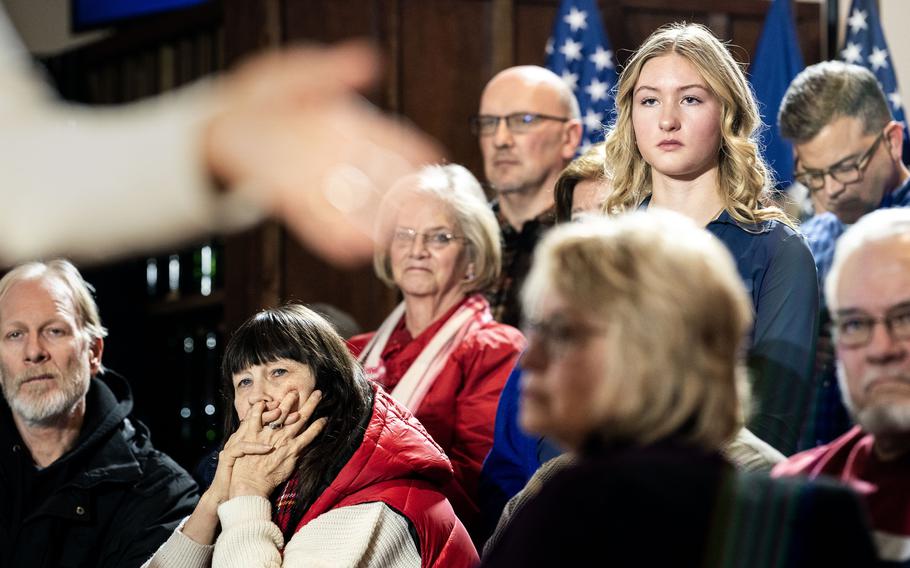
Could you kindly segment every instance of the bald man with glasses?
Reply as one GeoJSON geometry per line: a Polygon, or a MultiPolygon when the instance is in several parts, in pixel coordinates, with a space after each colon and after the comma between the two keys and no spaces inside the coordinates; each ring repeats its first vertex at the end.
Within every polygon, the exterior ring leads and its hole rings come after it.
{"type": "MultiPolygon", "coordinates": [[[[794,178],[808,188],[819,212],[801,226],[814,257],[821,289],[832,263],[836,242],[849,226],[876,209],[910,206],[910,172],[902,162],[903,125],[893,119],[890,106],[874,75],[865,68],[837,61],[827,61],[808,67],[793,80],[783,99],[778,118],[781,134],[793,142],[796,156],[794,178]]],[[[821,324],[817,348],[816,377],[817,388],[812,419],[804,430],[800,443],[802,449],[831,441],[850,427],[850,419],[843,405],[835,376],[829,313],[821,297],[821,324]]]]}
{"type": "Polygon", "coordinates": [[[518,327],[521,316],[517,294],[530,266],[531,254],[540,236],[555,223],[554,185],[561,171],[574,157],[580,142],[582,131],[578,104],[571,89],[553,72],[539,66],[518,66],[501,71],[489,81],[482,94],[478,113],[470,122],[472,133],[477,136],[483,156],[486,180],[495,197],[492,205],[500,225],[503,237],[503,262],[501,276],[489,295],[494,317],[501,322],[518,327]]]}
{"type": "MultiPolygon", "coordinates": [[[[555,184],[561,172],[574,157],[581,140],[582,130],[578,103],[571,89],[553,72],[538,66],[519,66],[503,70],[492,78],[483,90],[477,115],[470,119],[471,132],[477,137],[483,156],[486,181],[495,196],[492,205],[502,236],[502,269],[499,277],[487,294],[494,318],[503,323],[520,327],[522,318],[519,293],[530,268],[534,248],[544,233],[556,223],[555,184]]],[[[493,448],[484,463],[480,484],[480,499],[484,522],[484,537],[492,531],[507,500],[518,491],[541,463],[560,451],[539,437],[526,435],[517,425],[517,404],[521,370],[517,367],[507,380],[497,409],[493,448]]]]}
{"type": "Polygon", "coordinates": [[[879,556],[886,566],[910,566],[910,208],[893,208],[873,212],[862,217],[838,242],[826,284],[826,297],[834,320],[834,339],[837,351],[837,373],[845,401],[857,425],[832,442],[796,455],[774,468],[773,476],[801,475],[811,477],[827,476],[853,486],[866,503],[879,556]]]}

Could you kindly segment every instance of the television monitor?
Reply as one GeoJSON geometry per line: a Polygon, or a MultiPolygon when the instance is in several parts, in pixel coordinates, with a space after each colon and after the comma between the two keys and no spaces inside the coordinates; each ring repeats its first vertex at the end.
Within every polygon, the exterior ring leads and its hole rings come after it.
{"type": "Polygon", "coordinates": [[[71,0],[71,11],[73,31],[78,32],[93,29],[112,26],[127,21],[152,15],[201,5],[212,0],[71,0]]]}

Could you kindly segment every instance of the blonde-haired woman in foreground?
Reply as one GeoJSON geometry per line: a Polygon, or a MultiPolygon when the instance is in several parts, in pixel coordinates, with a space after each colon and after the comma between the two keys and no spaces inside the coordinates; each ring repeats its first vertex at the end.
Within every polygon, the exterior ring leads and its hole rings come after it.
{"type": "Polygon", "coordinates": [[[873,551],[858,503],[847,488],[771,480],[766,474],[738,472],[723,452],[742,429],[738,384],[742,375],[740,349],[751,323],[751,306],[731,257],[719,241],[678,213],[636,212],[617,219],[596,219],[556,228],[539,244],[523,296],[529,346],[522,359],[520,422],[529,432],[554,438],[574,453],[576,462],[563,466],[520,511],[484,557],[485,566],[762,566],[870,566],[873,551]]]}

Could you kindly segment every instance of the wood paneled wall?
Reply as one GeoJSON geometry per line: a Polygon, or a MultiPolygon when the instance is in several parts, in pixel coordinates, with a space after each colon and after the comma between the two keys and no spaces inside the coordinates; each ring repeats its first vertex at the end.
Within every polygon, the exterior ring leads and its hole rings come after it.
{"type": "MultiPolygon", "coordinates": [[[[281,43],[315,41],[330,42],[362,35],[373,39],[385,55],[386,65],[383,84],[369,96],[380,106],[396,111],[444,143],[449,161],[464,164],[482,180],[482,162],[476,139],[468,133],[467,120],[476,111],[480,93],[487,80],[498,70],[517,64],[544,64],[543,50],[557,12],[558,0],[271,0],[257,4],[244,0],[224,0],[226,49],[229,59],[272,43],[269,38],[280,38],[281,43]]],[[[747,64],[758,40],[770,1],[761,0],[599,0],[607,31],[621,64],[658,25],[681,20],[706,24],[720,37],[730,41],[737,59],[747,64]]],[[[278,298],[329,302],[349,311],[367,328],[374,328],[392,308],[396,295],[382,286],[367,269],[342,273],[314,259],[286,236],[265,242],[266,247],[278,247],[280,274],[272,283],[278,290],[263,298],[247,297],[247,305],[236,305],[238,314],[278,298]]],[[[820,59],[822,23],[819,4],[793,3],[805,62],[812,63],[820,59]]]]}
{"type": "Polygon", "coordinates": [[[42,60],[63,98],[87,104],[115,104],[129,102],[170,90],[224,68],[224,39],[221,29],[221,7],[216,3],[171,14],[150,17],[129,24],[103,40],[42,60]]]}
{"type": "MultiPolygon", "coordinates": [[[[480,177],[482,170],[477,141],[468,133],[467,120],[475,111],[482,86],[497,71],[514,64],[543,64],[543,49],[557,10],[558,0],[221,0],[204,8],[130,24],[106,40],[45,61],[64,96],[72,100],[92,104],[126,102],[164,91],[229,65],[259,48],[301,41],[329,42],[355,36],[372,37],[386,57],[384,80],[369,97],[381,107],[399,112],[447,146],[449,160],[466,165],[480,177]]],[[[144,287],[145,261],[139,260],[92,268],[85,275],[98,286],[102,315],[111,330],[104,361],[130,378],[136,393],[137,411],[156,435],[156,445],[193,469],[198,451],[182,442],[177,412],[183,394],[215,379],[195,375],[173,362],[175,347],[182,357],[180,329],[191,334],[200,322],[226,336],[256,310],[290,300],[331,303],[351,313],[365,329],[374,329],[396,302],[396,293],[377,281],[369,267],[353,271],[336,270],[308,254],[278,224],[270,222],[250,231],[226,238],[221,266],[225,271],[225,291],[207,302],[149,302],[144,287]]],[[[674,20],[700,21],[740,47],[733,53],[744,62],[754,49],[769,2],[765,0],[599,0],[606,28],[621,63],[655,27],[674,20]]],[[[799,3],[795,9],[805,62],[819,60],[821,31],[819,5],[799,3]]]]}
{"type": "MultiPolygon", "coordinates": [[[[468,118],[476,112],[479,95],[486,81],[497,71],[515,64],[543,64],[543,49],[558,8],[558,0],[222,0],[203,9],[130,27],[98,45],[47,62],[66,96],[86,103],[120,103],[172,88],[208,72],[229,66],[258,49],[295,42],[332,42],[353,37],[371,37],[386,58],[383,82],[368,96],[381,107],[397,112],[445,144],[448,160],[465,165],[482,179],[482,160],[476,141],[467,130],[468,118]]],[[[226,239],[226,281],[225,326],[229,331],[256,310],[290,300],[330,303],[350,312],[366,328],[374,328],[395,303],[397,295],[375,279],[370,268],[343,272],[314,259],[277,225],[268,222],[260,228],[226,239]]],[[[621,64],[646,36],[663,23],[681,20],[704,23],[735,46],[733,54],[746,64],[755,47],[770,1],[757,0],[599,0],[607,31],[621,64]]],[[[819,4],[793,3],[805,62],[810,63],[820,60],[822,22],[819,4]]]]}

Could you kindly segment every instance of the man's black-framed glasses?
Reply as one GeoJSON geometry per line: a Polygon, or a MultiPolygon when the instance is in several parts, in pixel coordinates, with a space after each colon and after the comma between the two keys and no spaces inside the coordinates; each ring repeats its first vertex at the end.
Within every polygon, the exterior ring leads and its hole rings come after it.
{"type": "Polygon", "coordinates": [[[524,133],[530,131],[543,121],[556,121],[565,123],[571,119],[565,117],[561,117],[537,113],[520,112],[503,116],[489,115],[475,115],[470,118],[470,127],[473,135],[487,136],[495,133],[498,128],[500,120],[504,120],[509,131],[513,133],[524,133]]]}
{"type": "Polygon", "coordinates": [[[843,184],[855,183],[862,180],[864,172],[885,135],[884,129],[876,138],[872,144],[859,158],[836,164],[824,170],[807,169],[802,171],[795,172],[794,176],[796,180],[813,192],[821,190],[825,184],[825,177],[829,175],[836,181],[843,184]]]}
{"type": "Polygon", "coordinates": [[[865,346],[870,342],[876,325],[881,322],[894,340],[910,340],[910,303],[904,303],[890,308],[883,317],[878,318],[862,313],[851,313],[844,315],[839,315],[834,318],[835,337],[839,344],[848,348],[856,348],[865,346]]]}

